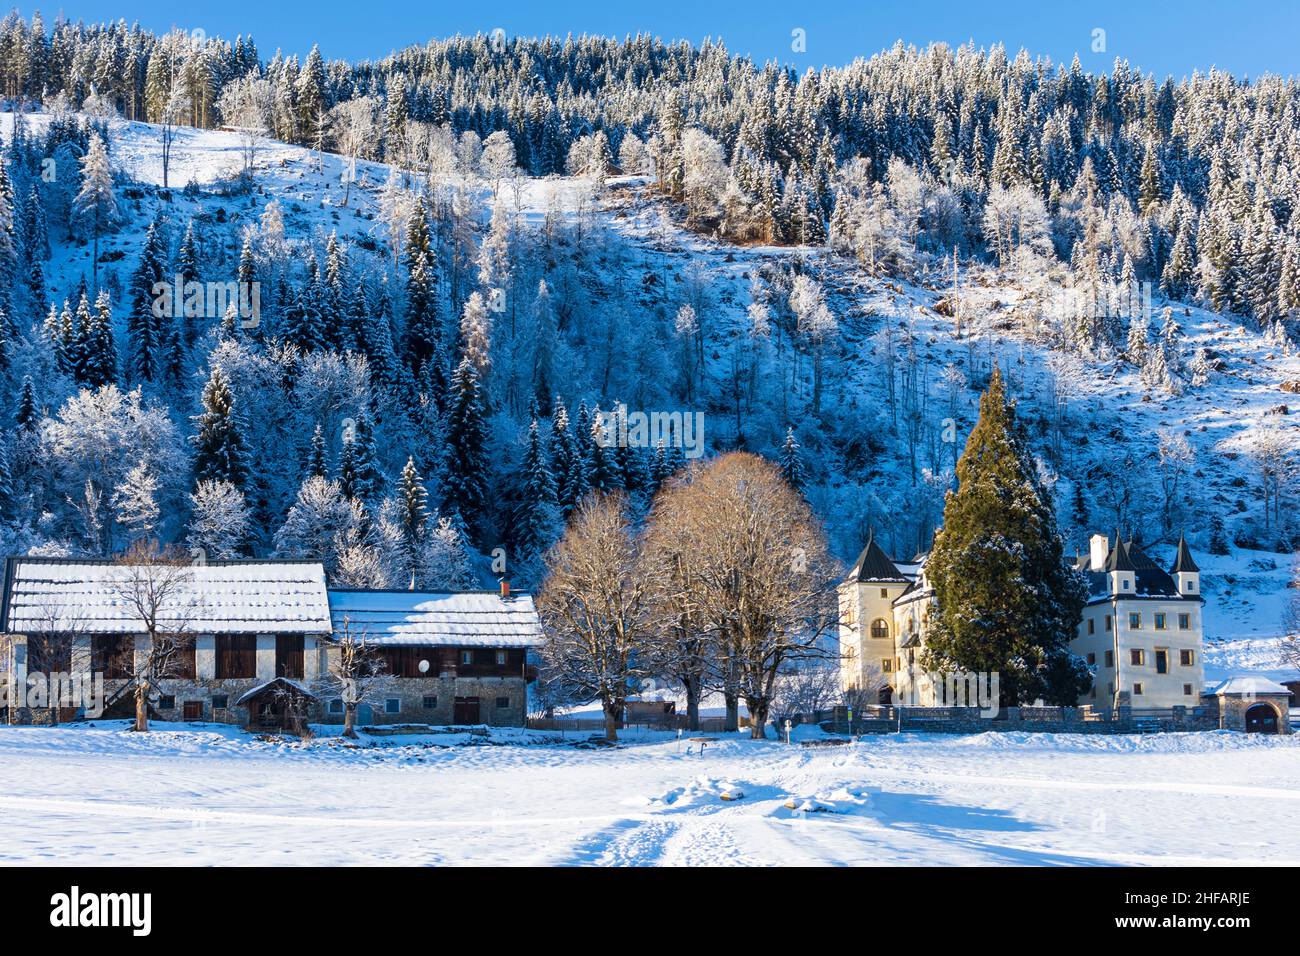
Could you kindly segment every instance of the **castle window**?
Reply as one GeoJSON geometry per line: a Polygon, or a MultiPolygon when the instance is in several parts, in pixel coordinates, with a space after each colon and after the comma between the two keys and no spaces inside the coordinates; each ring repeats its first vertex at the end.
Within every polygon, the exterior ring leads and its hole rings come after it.
{"type": "Polygon", "coordinates": [[[1105,666],[1108,668],[1114,668],[1114,654],[1112,650],[1105,650],[1105,666]]]}
{"type": "Polygon", "coordinates": [[[1189,696],[1193,694],[1193,684],[1183,684],[1183,690],[1184,694],[1189,696]]]}
{"type": "Polygon", "coordinates": [[[1105,627],[1108,633],[1112,628],[1112,617],[1108,613],[1105,617],[1105,627]]]}
{"type": "Polygon", "coordinates": [[[1189,630],[1191,627],[1190,614],[1186,613],[1181,613],[1178,615],[1179,627],[1180,630],[1189,630]]]}
{"type": "Polygon", "coordinates": [[[1087,664],[1091,666],[1096,664],[1096,653],[1087,653],[1087,664]]]}
{"type": "Polygon", "coordinates": [[[1130,612],[1129,617],[1129,629],[1141,629],[1141,612],[1130,612]]]}
{"type": "Polygon", "coordinates": [[[1095,634],[1095,619],[1089,618],[1087,622],[1087,628],[1089,634],[1095,634]]]}
{"type": "Polygon", "coordinates": [[[888,588],[880,588],[880,596],[883,600],[888,598],[888,588]]]}
{"type": "Polygon", "coordinates": [[[1180,666],[1194,666],[1195,662],[1195,651],[1185,649],[1180,651],[1180,666]]]}
{"type": "Polygon", "coordinates": [[[1156,630],[1162,630],[1166,629],[1166,623],[1167,615],[1163,613],[1155,613],[1154,618],[1154,625],[1156,630]]]}
{"type": "Polygon", "coordinates": [[[1143,684],[1139,682],[1133,685],[1133,696],[1143,696],[1143,684]]]}
{"type": "Polygon", "coordinates": [[[883,619],[876,619],[871,626],[871,637],[874,639],[888,639],[890,635],[889,624],[883,619]]]}
{"type": "Polygon", "coordinates": [[[1188,579],[1187,584],[1187,590],[1192,591],[1196,590],[1196,583],[1195,579],[1188,579]]]}
{"type": "Polygon", "coordinates": [[[891,659],[882,659],[882,673],[890,673],[892,670],[892,663],[893,663],[891,659]]]}
{"type": "Polygon", "coordinates": [[[1135,666],[1144,666],[1145,652],[1141,649],[1131,649],[1130,654],[1131,664],[1135,666]]]}

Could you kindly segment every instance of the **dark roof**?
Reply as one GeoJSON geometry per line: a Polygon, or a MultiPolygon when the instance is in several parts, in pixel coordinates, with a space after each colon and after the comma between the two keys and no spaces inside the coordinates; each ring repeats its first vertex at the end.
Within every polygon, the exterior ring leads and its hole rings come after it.
{"type": "Polygon", "coordinates": [[[892,561],[874,541],[874,531],[869,534],[868,541],[849,573],[848,578],[860,582],[869,582],[910,583],[910,579],[904,576],[892,561]]]}
{"type": "Polygon", "coordinates": [[[1180,534],[1175,563],[1170,571],[1171,574],[1184,573],[1196,573],[1200,571],[1193,559],[1184,537],[1180,534]]]}
{"type": "Polygon", "coordinates": [[[1104,571],[1089,571],[1085,562],[1079,566],[1088,579],[1090,598],[1108,597],[1110,593],[1108,574],[1115,571],[1128,571],[1134,574],[1134,583],[1133,597],[1153,597],[1182,598],[1189,600],[1201,600],[1181,594],[1171,572],[1166,572],[1131,540],[1127,542],[1118,539],[1110,552],[1104,571]]]}
{"type": "Polygon", "coordinates": [[[1117,528],[1115,537],[1116,543],[1109,555],[1106,567],[1107,572],[1126,571],[1137,571],[1130,556],[1129,545],[1123,542],[1120,534],[1117,528]]]}

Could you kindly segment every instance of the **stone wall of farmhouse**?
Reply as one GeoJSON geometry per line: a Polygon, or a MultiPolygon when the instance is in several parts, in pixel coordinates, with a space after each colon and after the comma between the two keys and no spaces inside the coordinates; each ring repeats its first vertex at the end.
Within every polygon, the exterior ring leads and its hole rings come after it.
{"type": "MultiPolygon", "coordinates": [[[[405,723],[451,725],[456,721],[456,698],[478,698],[478,718],[472,723],[493,726],[524,726],[527,710],[527,685],[523,677],[447,677],[389,678],[366,699],[372,713],[366,723],[377,725],[405,723]],[[387,711],[387,702],[390,698],[400,701],[396,714],[387,711]]],[[[163,720],[183,720],[185,703],[199,703],[202,709],[200,720],[243,726],[248,720],[247,706],[235,706],[241,694],[265,682],[259,679],[213,679],[200,680],[167,679],[160,682],[161,694],[172,698],[173,707],[166,709],[155,706],[156,715],[163,720]],[[224,697],[226,706],[217,706],[224,697]]],[[[320,696],[320,702],[308,711],[308,720],[314,723],[342,724],[343,714],[329,712],[331,694],[328,688],[321,690],[313,688],[320,696]]],[[[109,681],[104,689],[109,696],[125,682],[109,681]]]]}
{"type": "MultiPolygon", "coordinates": [[[[456,724],[456,702],[459,697],[465,702],[461,710],[474,708],[469,699],[478,698],[478,718],[467,722],[492,726],[524,726],[527,710],[527,684],[522,677],[442,677],[392,678],[368,700],[372,710],[371,723],[377,725],[408,723],[451,725],[456,724]],[[400,701],[398,713],[388,713],[386,703],[390,698],[400,701]]],[[[327,691],[322,697],[320,716],[312,716],[317,722],[342,723],[342,714],[327,715],[329,699],[327,691]]]]}

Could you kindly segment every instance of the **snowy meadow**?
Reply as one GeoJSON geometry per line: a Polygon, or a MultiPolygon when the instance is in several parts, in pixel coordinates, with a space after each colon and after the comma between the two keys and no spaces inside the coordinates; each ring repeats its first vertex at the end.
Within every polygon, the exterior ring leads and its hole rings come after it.
{"type": "Polygon", "coordinates": [[[17,728],[0,735],[0,758],[8,782],[0,801],[0,862],[11,865],[420,865],[1075,865],[1295,865],[1300,863],[1300,832],[1277,822],[1294,814],[1300,795],[1300,769],[1295,738],[1263,738],[1224,733],[1130,737],[1007,734],[890,736],[830,747],[800,746],[823,738],[814,731],[787,744],[728,736],[702,742],[665,733],[632,733],[620,747],[586,749],[585,738],[521,731],[366,739],[357,747],[325,733],[306,743],[262,740],[217,725],[159,725],[148,735],[130,734],[122,721],[93,727],[17,728]]]}

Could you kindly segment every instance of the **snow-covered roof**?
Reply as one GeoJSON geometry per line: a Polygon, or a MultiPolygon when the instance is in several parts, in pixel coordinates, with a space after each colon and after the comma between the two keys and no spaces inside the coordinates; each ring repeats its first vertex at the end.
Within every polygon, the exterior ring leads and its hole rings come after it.
{"type": "Polygon", "coordinates": [[[315,694],[299,683],[283,677],[277,677],[245,692],[236,700],[236,706],[241,705],[260,696],[273,688],[279,688],[291,693],[295,693],[311,700],[317,699],[315,694]]]}
{"type": "Polygon", "coordinates": [[[541,644],[541,628],[531,595],[518,594],[504,600],[497,592],[471,592],[449,593],[393,590],[381,591],[329,589],[329,599],[335,632],[342,633],[346,621],[355,632],[380,645],[442,645],[464,647],[531,647],[541,644]]]}
{"type": "MultiPolygon", "coordinates": [[[[330,619],[324,569],[319,561],[215,561],[187,566],[171,598],[161,603],[160,616],[163,627],[198,633],[329,633],[330,619]]],[[[0,626],[9,633],[73,632],[94,634],[139,632],[144,629],[126,594],[132,568],[107,560],[90,560],[17,557],[6,562],[0,626]]]]}
{"type": "Polygon", "coordinates": [[[1212,687],[1207,693],[1211,695],[1229,694],[1246,696],[1251,695],[1290,695],[1290,689],[1267,678],[1246,675],[1231,677],[1212,687]]]}

